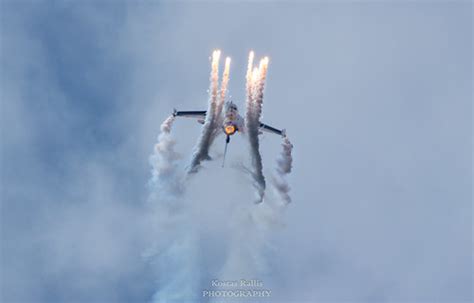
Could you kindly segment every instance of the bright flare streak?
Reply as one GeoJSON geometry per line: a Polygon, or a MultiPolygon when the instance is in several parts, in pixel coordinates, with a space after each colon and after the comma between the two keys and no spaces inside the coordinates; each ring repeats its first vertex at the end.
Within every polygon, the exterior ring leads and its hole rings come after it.
{"type": "Polygon", "coordinates": [[[213,115],[216,109],[218,94],[219,70],[220,50],[215,50],[214,52],[213,50],[211,69],[212,67],[211,76],[211,98],[210,102],[211,108],[210,107],[211,115],[213,115]]]}
{"type": "Polygon", "coordinates": [[[213,51],[211,67],[212,68],[211,75],[211,89],[212,97],[215,104],[215,98],[217,97],[218,83],[218,77],[219,77],[218,73],[220,56],[220,50],[216,50],[214,51],[213,51]]]}
{"type": "Polygon", "coordinates": [[[219,99],[217,103],[215,115],[216,115],[216,119],[217,123],[220,123],[222,110],[224,104],[229,80],[230,68],[230,64],[231,60],[228,56],[225,61],[225,66],[223,74],[222,82],[221,83],[221,87],[219,99]]]}
{"type": "Polygon", "coordinates": [[[254,112],[257,118],[260,119],[262,113],[263,95],[266,78],[268,66],[268,56],[260,60],[259,67],[256,72],[254,68],[253,79],[253,98],[252,98],[254,106],[254,112]]]}
{"type": "Polygon", "coordinates": [[[230,64],[231,60],[230,57],[227,57],[225,61],[225,66],[223,74],[223,77],[221,85],[221,98],[220,102],[223,103],[224,103],[225,99],[225,96],[227,89],[229,79],[230,69],[230,64]]]}
{"type": "Polygon", "coordinates": [[[221,51],[219,50],[214,50],[212,56],[212,66],[216,65],[217,64],[218,64],[220,56],[221,51]]]}
{"type": "Polygon", "coordinates": [[[221,87],[221,91],[225,91],[227,87],[228,79],[229,81],[230,65],[231,59],[230,57],[226,57],[225,64],[225,66],[223,74],[223,78],[221,87]]]}
{"type": "Polygon", "coordinates": [[[267,58],[269,57],[266,57],[260,60],[259,69],[259,81],[265,80],[267,72],[269,59],[267,58]]]}
{"type": "Polygon", "coordinates": [[[259,68],[255,67],[254,68],[252,74],[251,81],[253,86],[254,85],[255,85],[258,79],[259,79],[259,75],[260,73],[259,68]]]}
{"type": "Polygon", "coordinates": [[[253,89],[252,76],[252,72],[254,56],[254,52],[250,51],[248,59],[248,63],[246,77],[246,121],[249,121],[252,115],[252,109],[251,111],[253,100],[253,89]]]}
{"type": "Polygon", "coordinates": [[[260,60],[259,71],[259,84],[257,84],[261,87],[259,89],[263,91],[263,87],[265,84],[266,77],[267,73],[269,60],[268,57],[264,57],[264,58],[260,60]]]}
{"type": "Polygon", "coordinates": [[[251,50],[249,54],[248,63],[246,77],[246,84],[247,96],[251,98],[252,84],[252,72],[254,56],[254,52],[252,51],[251,50]]]}
{"type": "Polygon", "coordinates": [[[246,78],[248,83],[248,79],[249,81],[251,77],[252,67],[253,67],[254,53],[253,51],[250,51],[248,60],[248,64],[246,78]]]}
{"type": "Polygon", "coordinates": [[[256,187],[259,199],[258,202],[262,202],[264,195],[266,185],[265,178],[263,174],[263,169],[261,156],[259,150],[259,131],[260,119],[262,111],[263,97],[264,86],[265,82],[268,64],[268,57],[261,59],[258,67],[253,67],[254,53],[250,51],[247,70],[246,79],[247,98],[246,107],[246,117],[245,119],[246,127],[250,144],[252,163],[252,167],[251,174],[256,187]]]}
{"type": "Polygon", "coordinates": [[[230,57],[226,57],[225,64],[225,70],[226,70],[228,71],[230,67],[231,58],[230,57]]]}
{"type": "Polygon", "coordinates": [[[212,135],[215,129],[217,104],[219,96],[219,68],[220,50],[214,50],[212,55],[210,79],[209,100],[208,108],[204,124],[202,129],[201,134],[195,149],[188,172],[196,172],[201,162],[202,161],[209,158],[209,149],[212,144],[213,137],[212,135]]]}
{"type": "Polygon", "coordinates": [[[259,72],[261,72],[263,68],[264,63],[264,59],[261,59],[259,63],[259,72]]]}

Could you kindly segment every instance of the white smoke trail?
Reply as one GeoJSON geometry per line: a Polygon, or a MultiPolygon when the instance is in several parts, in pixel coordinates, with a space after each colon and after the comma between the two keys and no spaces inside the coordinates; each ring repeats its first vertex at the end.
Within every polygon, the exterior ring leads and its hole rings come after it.
{"type": "MultiPolygon", "coordinates": [[[[231,233],[229,233],[229,247],[225,262],[220,270],[219,278],[223,280],[256,279],[263,280],[267,283],[266,274],[270,270],[267,258],[267,252],[271,249],[271,245],[267,236],[268,232],[266,222],[261,220],[261,207],[266,208],[265,203],[255,205],[249,205],[236,210],[229,219],[231,233]]],[[[221,302],[228,302],[223,300],[218,300],[221,302]]]]}
{"type": "Polygon", "coordinates": [[[213,136],[216,125],[216,109],[218,98],[218,86],[219,76],[218,72],[220,55],[220,50],[213,51],[210,77],[209,102],[205,121],[193,155],[189,169],[189,173],[197,172],[202,161],[210,159],[209,150],[213,140],[213,136]]]}
{"type": "MultiPolygon", "coordinates": [[[[272,179],[277,199],[272,196],[265,196],[265,203],[240,208],[240,212],[235,212],[230,222],[234,222],[236,232],[231,234],[229,254],[220,274],[223,279],[234,279],[238,277],[256,277],[264,280],[267,286],[275,273],[272,269],[276,262],[272,256],[275,252],[271,238],[277,227],[283,226],[283,212],[290,199],[289,194],[289,187],[284,177],[291,172],[292,163],[291,152],[293,147],[288,138],[284,136],[282,145],[283,149],[277,162],[276,175],[272,179]],[[278,203],[278,199],[287,203],[278,203]]],[[[253,53],[250,53],[247,74],[246,127],[249,139],[252,162],[252,166],[248,168],[242,165],[240,170],[251,174],[259,196],[259,202],[263,201],[263,194],[265,190],[265,181],[262,171],[262,160],[259,150],[259,137],[260,119],[262,111],[263,99],[268,62],[268,58],[261,59],[259,68],[252,71],[253,53]]],[[[223,299],[218,302],[228,302],[223,299]]]]}
{"type": "Polygon", "coordinates": [[[201,302],[199,295],[199,274],[200,270],[199,261],[199,237],[192,227],[186,224],[186,220],[182,218],[169,225],[169,229],[163,230],[160,234],[171,233],[173,238],[162,242],[161,246],[155,249],[154,258],[152,263],[157,269],[158,279],[158,289],[152,299],[152,303],[166,303],[173,302],[178,303],[183,302],[196,303],[201,302]]]}
{"type": "Polygon", "coordinates": [[[215,130],[217,134],[220,130],[218,126],[222,124],[223,120],[222,112],[226,97],[227,89],[229,80],[230,68],[230,64],[231,60],[228,56],[225,61],[225,66],[222,79],[219,98],[217,104],[215,114],[216,127],[215,130]]]}
{"type": "Polygon", "coordinates": [[[252,73],[250,72],[253,64],[253,52],[251,52],[249,56],[249,60],[246,78],[247,78],[246,90],[247,94],[246,107],[246,127],[249,141],[252,166],[252,174],[254,185],[257,189],[258,203],[263,201],[266,185],[265,178],[263,174],[263,170],[262,159],[259,150],[259,146],[260,118],[262,110],[264,88],[267,70],[268,58],[265,58],[261,60],[259,69],[254,69],[252,73]]]}
{"type": "MultiPolygon", "coordinates": [[[[264,288],[274,290],[277,284],[279,272],[274,269],[278,267],[278,250],[273,239],[285,225],[283,219],[284,212],[291,199],[289,195],[289,185],[285,178],[292,171],[292,152],[293,146],[289,139],[285,136],[282,141],[282,150],[276,162],[275,173],[272,177],[273,193],[265,196],[265,203],[243,206],[237,211],[233,211],[233,215],[229,220],[233,230],[229,239],[230,245],[228,256],[220,273],[220,278],[224,280],[233,280],[244,277],[252,277],[264,281],[264,288]]],[[[219,299],[214,302],[235,302],[231,299],[227,300],[219,299]]],[[[241,166],[241,170],[248,172],[248,168],[241,166]]],[[[276,298],[272,296],[268,303],[276,298]]]]}
{"type": "Polygon", "coordinates": [[[246,106],[247,110],[246,114],[248,115],[252,112],[248,110],[248,109],[252,107],[253,101],[253,96],[252,89],[253,85],[252,80],[252,72],[254,56],[254,52],[252,50],[249,54],[247,70],[246,75],[246,106]]]}
{"type": "Polygon", "coordinates": [[[154,153],[150,158],[150,163],[152,166],[152,177],[150,181],[150,186],[152,186],[152,193],[165,193],[168,195],[177,195],[183,192],[183,185],[178,175],[177,162],[181,157],[174,149],[175,142],[171,135],[171,130],[175,117],[170,115],[161,125],[161,132],[158,138],[158,141],[154,148],[154,153]]]}
{"type": "Polygon", "coordinates": [[[287,136],[284,136],[282,144],[282,151],[279,158],[277,160],[276,174],[272,176],[272,183],[276,192],[283,201],[287,204],[291,202],[291,198],[289,194],[290,188],[288,183],[285,177],[291,172],[293,159],[292,158],[292,152],[293,146],[287,136]]]}
{"type": "Polygon", "coordinates": [[[256,82],[254,90],[254,99],[255,115],[260,119],[262,111],[263,103],[263,93],[265,85],[266,78],[268,66],[268,57],[264,57],[260,62],[259,67],[256,73],[255,78],[255,82],[256,82]]]}
{"type": "Polygon", "coordinates": [[[197,261],[198,236],[192,231],[196,229],[191,225],[189,212],[183,198],[185,190],[184,181],[184,175],[179,168],[178,161],[181,157],[174,150],[175,142],[171,134],[171,130],[175,117],[170,115],[161,125],[161,131],[153,154],[150,158],[150,163],[152,167],[152,176],[149,184],[151,188],[149,199],[149,204],[151,208],[151,225],[155,236],[151,246],[144,255],[155,269],[157,276],[158,290],[154,295],[152,301],[157,303],[172,302],[200,302],[197,297],[198,289],[198,259],[197,261]]]}

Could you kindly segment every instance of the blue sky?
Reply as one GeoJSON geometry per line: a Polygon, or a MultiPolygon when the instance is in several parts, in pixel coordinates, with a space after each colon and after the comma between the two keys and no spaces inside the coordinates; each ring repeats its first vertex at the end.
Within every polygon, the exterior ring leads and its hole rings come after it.
{"type": "MultiPolygon", "coordinates": [[[[274,301],[321,302],[467,302],[472,300],[472,6],[468,1],[409,2],[225,3],[124,2],[120,3],[59,1],[46,3],[1,1],[1,21],[1,293],[4,302],[148,302],[157,290],[156,277],[173,274],[157,272],[142,256],[155,238],[166,236],[150,232],[147,183],[150,176],[149,158],[161,123],[173,109],[206,109],[210,53],[217,47],[232,58],[230,94],[243,111],[244,77],[248,50],[271,57],[266,93],[263,122],[286,129],[294,144],[294,170],[290,178],[293,202],[285,211],[284,227],[276,229],[272,242],[277,249],[269,262],[276,265],[269,282],[275,291],[274,301]]],[[[219,200],[233,201],[250,186],[230,167],[222,171],[210,165],[190,187],[203,218],[192,223],[203,227],[201,250],[217,258],[230,244],[225,235],[211,232],[224,222],[216,217],[229,212],[219,200]]],[[[180,120],[174,128],[178,149],[187,159],[199,133],[199,124],[180,120]]],[[[267,135],[261,143],[267,173],[279,152],[279,140],[267,135]]],[[[230,160],[246,159],[245,140],[236,139],[230,147],[230,160]]],[[[204,272],[214,266],[208,257],[197,270],[204,272]]]]}

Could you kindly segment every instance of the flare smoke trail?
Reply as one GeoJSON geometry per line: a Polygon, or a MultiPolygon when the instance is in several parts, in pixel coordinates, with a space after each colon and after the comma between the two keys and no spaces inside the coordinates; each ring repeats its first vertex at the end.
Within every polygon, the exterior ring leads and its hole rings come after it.
{"type": "Polygon", "coordinates": [[[221,85],[220,94],[216,109],[216,114],[215,112],[216,117],[216,121],[220,121],[222,118],[222,111],[225,101],[229,79],[230,67],[230,61],[231,61],[229,57],[227,57],[225,61],[225,66],[221,85]]]}
{"type": "MultiPolygon", "coordinates": [[[[275,257],[277,249],[274,245],[272,238],[275,233],[280,228],[284,226],[283,215],[287,205],[291,200],[289,194],[289,187],[285,177],[292,171],[292,150],[293,146],[288,138],[284,137],[282,141],[282,150],[280,155],[276,162],[277,165],[275,169],[276,175],[272,177],[272,185],[275,195],[270,194],[265,196],[265,203],[243,206],[240,209],[234,210],[233,214],[229,220],[230,224],[235,224],[233,228],[235,232],[230,233],[229,240],[230,246],[228,255],[219,275],[224,280],[231,280],[237,277],[253,276],[263,280],[271,289],[275,276],[279,275],[278,271],[273,270],[278,267],[278,261],[275,257]],[[283,200],[284,203],[279,202],[283,200]]],[[[233,302],[231,299],[227,300],[215,300],[215,302],[233,302]]]]}
{"type": "Polygon", "coordinates": [[[176,195],[183,192],[183,186],[177,173],[177,162],[180,158],[180,155],[174,151],[175,142],[171,135],[171,130],[175,117],[170,115],[161,125],[161,132],[158,138],[158,142],[154,148],[154,153],[150,158],[150,163],[152,166],[152,177],[150,183],[151,186],[155,187],[152,192],[155,193],[161,193],[166,192],[173,195],[176,195]]]}
{"type": "Polygon", "coordinates": [[[282,151],[279,158],[277,160],[276,174],[272,176],[272,183],[277,193],[283,201],[287,203],[287,204],[291,202],[291,198],[289,195],[290,188],[286,179],[286,175],[291,174],[292,166],[292,152],[293,146],[289,139],[285,136],[282,143],[282,151]]]}
{"type": "MultiPolygon", "coordinates": [[[[246,101],[246,105],[247,109],[251,107],[252,105],[252,70],[254,57],[254,53],[252,50],[249,54],[247,70],[246,75],[246,94],[247,98],[246,101]]],[[[247,114],[249,114],[249,111],[247,111],[247,114]]]]}
{"type": "MultiPolygon", "coordinates": [[[[236,232],[232,232],[229,240],[230,246],[229,253],[220,273],[223,280],[231,280],[243,276],[254,276],[264,280],[266,285],[271,285],[275,276],[278,276],[278,271],[272,270],[278,266],[278,260],[273,257],[277,250],[272,240],[272,236],[280,228],[284,226],[283,217],[283,213],[287,205],[291,200],[289,193],[290,188],[285,178],[292,171],[292,152],[293,146],[288,137],[285,136],[282,141],[282,150],[279,157],[276,162],[275,174],[272,178],[272,185],[275,195],[266,195],[265,202],[254,206],[244,206],[236,211],[230,219],[231,224],[235,224],[234,228],[236,232]],[[281,199],[284,203],[280,203],[281,199]]],[[[231,300],[216,300],[216,302],[234,302],[231,300]]]]}
{"type": "Polygon", "coordinates": [[[259,150],[259,140],[260,118],[262,110],[263,98],[263,94],[266,77],[268,62],[268,58],[265,58],[260,61],[260,65],[258,69],[256,67],[251,73],[254,55],[252,51],[249,56],[249,59],[246,78],[247,80],[246,89],[247,93],[246,108],[246,125],[250,146],[250,150],[252,166],[252,175],[255,188],[256,186],[258,197],[258,203],[263,201],[266,184],[263,172],[262,159],[259,150]]]}
{"type": "Polygon", "coordinates": [[[256,111],[255,115],[260,119],[262,111],[263,101],[263,93],[266,79],[268,64],[268,57],[264,57],[260,62],[258,70],[258,74],[255,76],[259,79],[255,81],[257,82],[255,86],[254,95],[255,95],[254,100],[255,111],[256,111]]]}
{"type": "Polygon", "coordinates": [[[149,202],[152,209],[151,224],[156,235],[154,242],[150,248],[144,255],[155,268],[157,275],[158,290],[154,295],[152,301],[157,303],[174,302],[200,302],[197,297],[198,289],[199,270],[196,258],[198,254],[198,237],[194,231],[195,227],[191,225],[189,218],[190,214],[184,202],[184,176],[178,166],[178,161],[181,157],[174,150],[175,142],[171,134],[171,130],[175,117],[170,115],[161,125],[161,132],[158,138],[158,142],[155,146],[153,155],[149,158],[152,166],[152,176],[150,181],[151,191],[149,202]]]}
{"type": "Polygon", "coordinates": [[[191,163],[189,168],[189,172],[197,172],[202,161],[210,159],[209,154],[209,149],[212,143],[214,130],[216,126],[216,109],[218,98],[218,85],[219,77],[218,72],[219,66],[220,50],[213,51],[211,68],[209,96],[209,102],[205,120],[200,137],[196,146],[195,151],[192,157],[191,163]]]}
{"type": "Polygon", "coordinates": [[[216,121],[213,134],[212,136],[211,145],[213,141],[218,135],[219,135],[221,130],[219,128],[220,124],[221,126],[223,122],[223,114],[222,112],[224,105],[226,97],[227,89],[229,80],[230,68],[230,64],[231,60],[230,57],[226,57],[225,64],[222,81],[221,84],[220,93],[216,108],[215,115],[215,121],[216,121]]]}

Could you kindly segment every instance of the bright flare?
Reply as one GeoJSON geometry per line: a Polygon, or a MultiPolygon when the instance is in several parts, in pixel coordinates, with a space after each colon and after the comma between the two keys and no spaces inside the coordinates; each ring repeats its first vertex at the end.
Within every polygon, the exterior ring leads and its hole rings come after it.
{"type": "Polygon", "coordinates": [[[260,60],[259,69],[259,81],[264,81],[266,77],[268,67],[268,63],[269,61],[268,57],[264,57],[264,58],[260,60]]]}
{"type": "Polygon", "coordinates": [[[218,64],[218,63],[220,56],[221,51],[219,50],[214,50],[212,56],[212,65],[217,64],[218,64]]]}
{"type": "Polygon", "coordinates": [[[255,84],[259,78],[259,74],[260,74],[259,68],[255,67],[254,68],[252,74],[251,80],[252,84],[252,85],[256,85],[255,84]]]}
{"type": "Polygon", "coordinates": [[[225,71],[227,71],[228,73],[230,66],[231,59],[230,57],[226,57],[225,64],[225,71]]]}
{"type": "Polygon", "coordinates": [[[247,81],[250,80],[253,64],[254,56],[254,52],[252,51],[250,51],[248,60],[248,64],[246,77],[247,81]]]}
{"type": "Polygon", "coordinates": [[[230,69],[230,64],[231,60],[230,57],[226,57],[224,70],[221,84],[220,93],[216,108],[215,117],[216,121],[221,121],[222,119],[222,111],[226,96],[228,83],[229,79],[230,69]]]}

